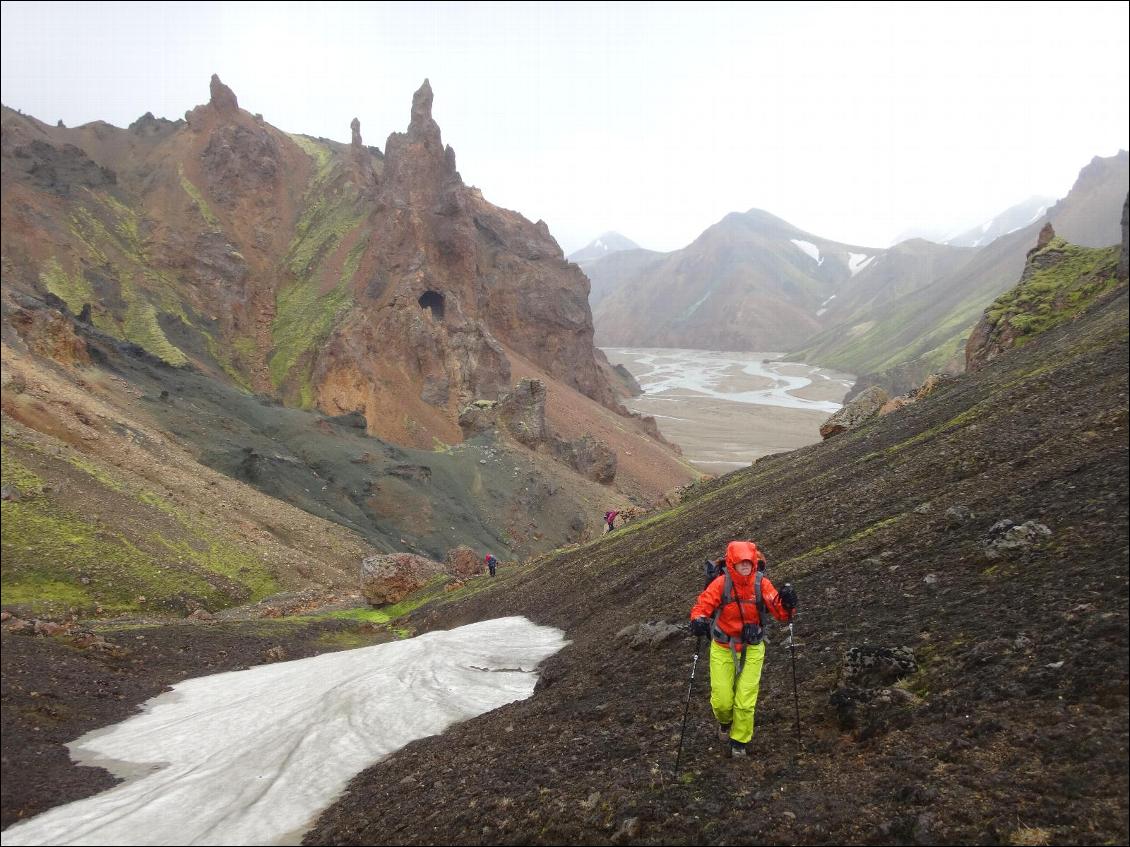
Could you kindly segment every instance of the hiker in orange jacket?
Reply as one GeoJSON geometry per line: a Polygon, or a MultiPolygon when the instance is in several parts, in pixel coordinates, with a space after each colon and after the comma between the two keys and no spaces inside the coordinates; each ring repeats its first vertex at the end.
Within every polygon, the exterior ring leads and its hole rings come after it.
{"type": "Polygon", "coordinates": [[[711,704],[722,738],[729,741],[727,756],[745,756],[754,730],[754,715],[765,651],[763,632],[766,612],[781,621],[791,620],[797,606],[797,595],[789,584],[778,591],[760,568],[754,566],[764,558],[753,541],[733,541],[727,546],[725,571],[714,578],[700,595],[690,613],[692,634],[711,636],[710,658],[711,704]]]}

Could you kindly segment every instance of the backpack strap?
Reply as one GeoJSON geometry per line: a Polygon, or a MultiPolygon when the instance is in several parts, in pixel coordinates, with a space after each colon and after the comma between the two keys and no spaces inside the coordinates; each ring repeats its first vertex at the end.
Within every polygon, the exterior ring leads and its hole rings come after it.
{"type": "Polygon", "coordinates": [[[724,572],[724,585],[721,600],[711,618],[711,636],[714,640],[729,643],[731,641],[730,637],[719,628],[718,621],[724,607],[733,601],[733,585],[730,573],[724,572]]]}
{"type": "Polygon", "coordinates": [[[764,572],[760,570],[756,570],[754,578],[754,597],[759,619],[759,628],[760,634],[757,643],[767,639],[765,632],[768,611],[763,596],[762,582],[764,578],[764,572]]]}

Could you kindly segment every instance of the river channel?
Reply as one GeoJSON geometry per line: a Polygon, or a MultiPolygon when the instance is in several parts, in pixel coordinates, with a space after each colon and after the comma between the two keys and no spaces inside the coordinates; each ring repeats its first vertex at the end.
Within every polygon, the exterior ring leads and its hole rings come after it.
{"type": "Polygon", "coordinates": [[[685,458],[704,472],[718,474],[744,466],[765,455],[792,450],[820,441],[819,426],[841,407],[842,400],[854,381],[855,376],[806,364],[779,361],[781,353],[737,352],[649,348],[602,348],[611,363],[624,365],[643,387],[643,395],[624,401],[627,408],[654,417],[663,435],[683,449],[685,458]]]}

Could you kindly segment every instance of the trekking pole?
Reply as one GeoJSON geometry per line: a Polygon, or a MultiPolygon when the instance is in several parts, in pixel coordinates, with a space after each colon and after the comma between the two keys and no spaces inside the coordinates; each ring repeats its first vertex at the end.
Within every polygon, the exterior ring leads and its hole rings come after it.
{"type": "Polygon", "coordinates": [[[697,664],[701,648],[702,636],[698,635],[696,643],[696,648],[690,678],[684,711],[679,741],[678,752],[674,772],[674,777],[677,781],[681,758],[681,754],[687,719],[689,708],[689,704],[694,681],[697,664]]]}
{"type": "Polygon", "coordinates": [[[798,745],[800,744],[801,738],[799,710],[799,699],[797,690],[795,652],[794,632],[792,620],[790,616],[789,627],[789,646],[791,657],[795,712],[795,729],[798,745]]]}

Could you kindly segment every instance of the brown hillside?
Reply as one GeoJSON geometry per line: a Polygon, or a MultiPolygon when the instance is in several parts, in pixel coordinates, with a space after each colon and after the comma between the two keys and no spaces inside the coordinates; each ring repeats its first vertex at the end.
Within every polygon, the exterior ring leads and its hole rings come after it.
{"type": "MultiPolygon", "coordinates": [[[[400,620],[420,631],[515,613],[564,628],[572,644],[545,664],[536,695],[411,745],[360,776],[306,837],[306,843],[992,843],[1124,843],[1128,834],[1128,602],[1126,572],[1130,491],[1127,468],[1127,296],[1125,285],[1083,314],[915,404],[827,442],[762,461],[697,489],[696,499],[598,542],[521,566],[504,568],[490,590],[400,620]],[[741,764],[720,759],[699,663],[679,781],[671,779],[694,643],[681,629],[701,582],[699,561],[735,537],[755,537],[768,553],[771,578],[796,583],[801,598],[797,673],[802,739],[793,741],[792,677],[781,638],[772,634],[757,715],[756,756],[741,764]],[[920,669],[867,706],[866,691],[847,693],[837,683],[843,651],[857,645],[910,647],[920,669]],[[675,639],[633,649],[619,631],[652,620],[678,627],[675,639]],[[1026,546],[1002,547],[1001,519],[1044,524],[1026,546]]],[[[271,660],[267,649],[283,645],[291,658],[341,645],[346,632],[254,624],[186,628],[168,626],[104,632],[126,652],[78,651],[65,639],[3,633],[4,824],[108,786],[106,775],[70,764],[63,744],[84,731],[119,720],[171,681],[271,660]]]]}
{"type": "Polygon", "coordinates": [[[418,741],[361,775],[304,840],[309,844],[414,843],[1121,843],[1127,839],[1128,662],[1127,641],[1127,299],[1125,286],[1114,299],[909,408],[831,441],[768,459],[723,478],[698,499],[646,523],[564,555],[494,590],[415,618],[418,629],[445,628],[506,612],[563,628],[573,643],[547,664],[535,696],[468,722],[441,737],[418,741]],[[632,650],[620,629],[653,620],[682,625],[701,583],[699,562],[733,538],[754,537],[769,553],[772,579],[796,583],[801,599],[797,669],[802,740],[795,742],[789,657],[775,636],[763,678],[753,761],[734,763],[721,759],[702,681],[694,692],[680,780],[671,780],[694,640],[686,636],[632,650]],[[858,645],[910,647],[919,671],[867,705],[868,691],[837,686],[843,651],[858,645]],[[1026,546],[1002,547],[999,520],[1045,524],[1026,546]],[[403,791],[409,779],[429,791],[403,791]]]}

